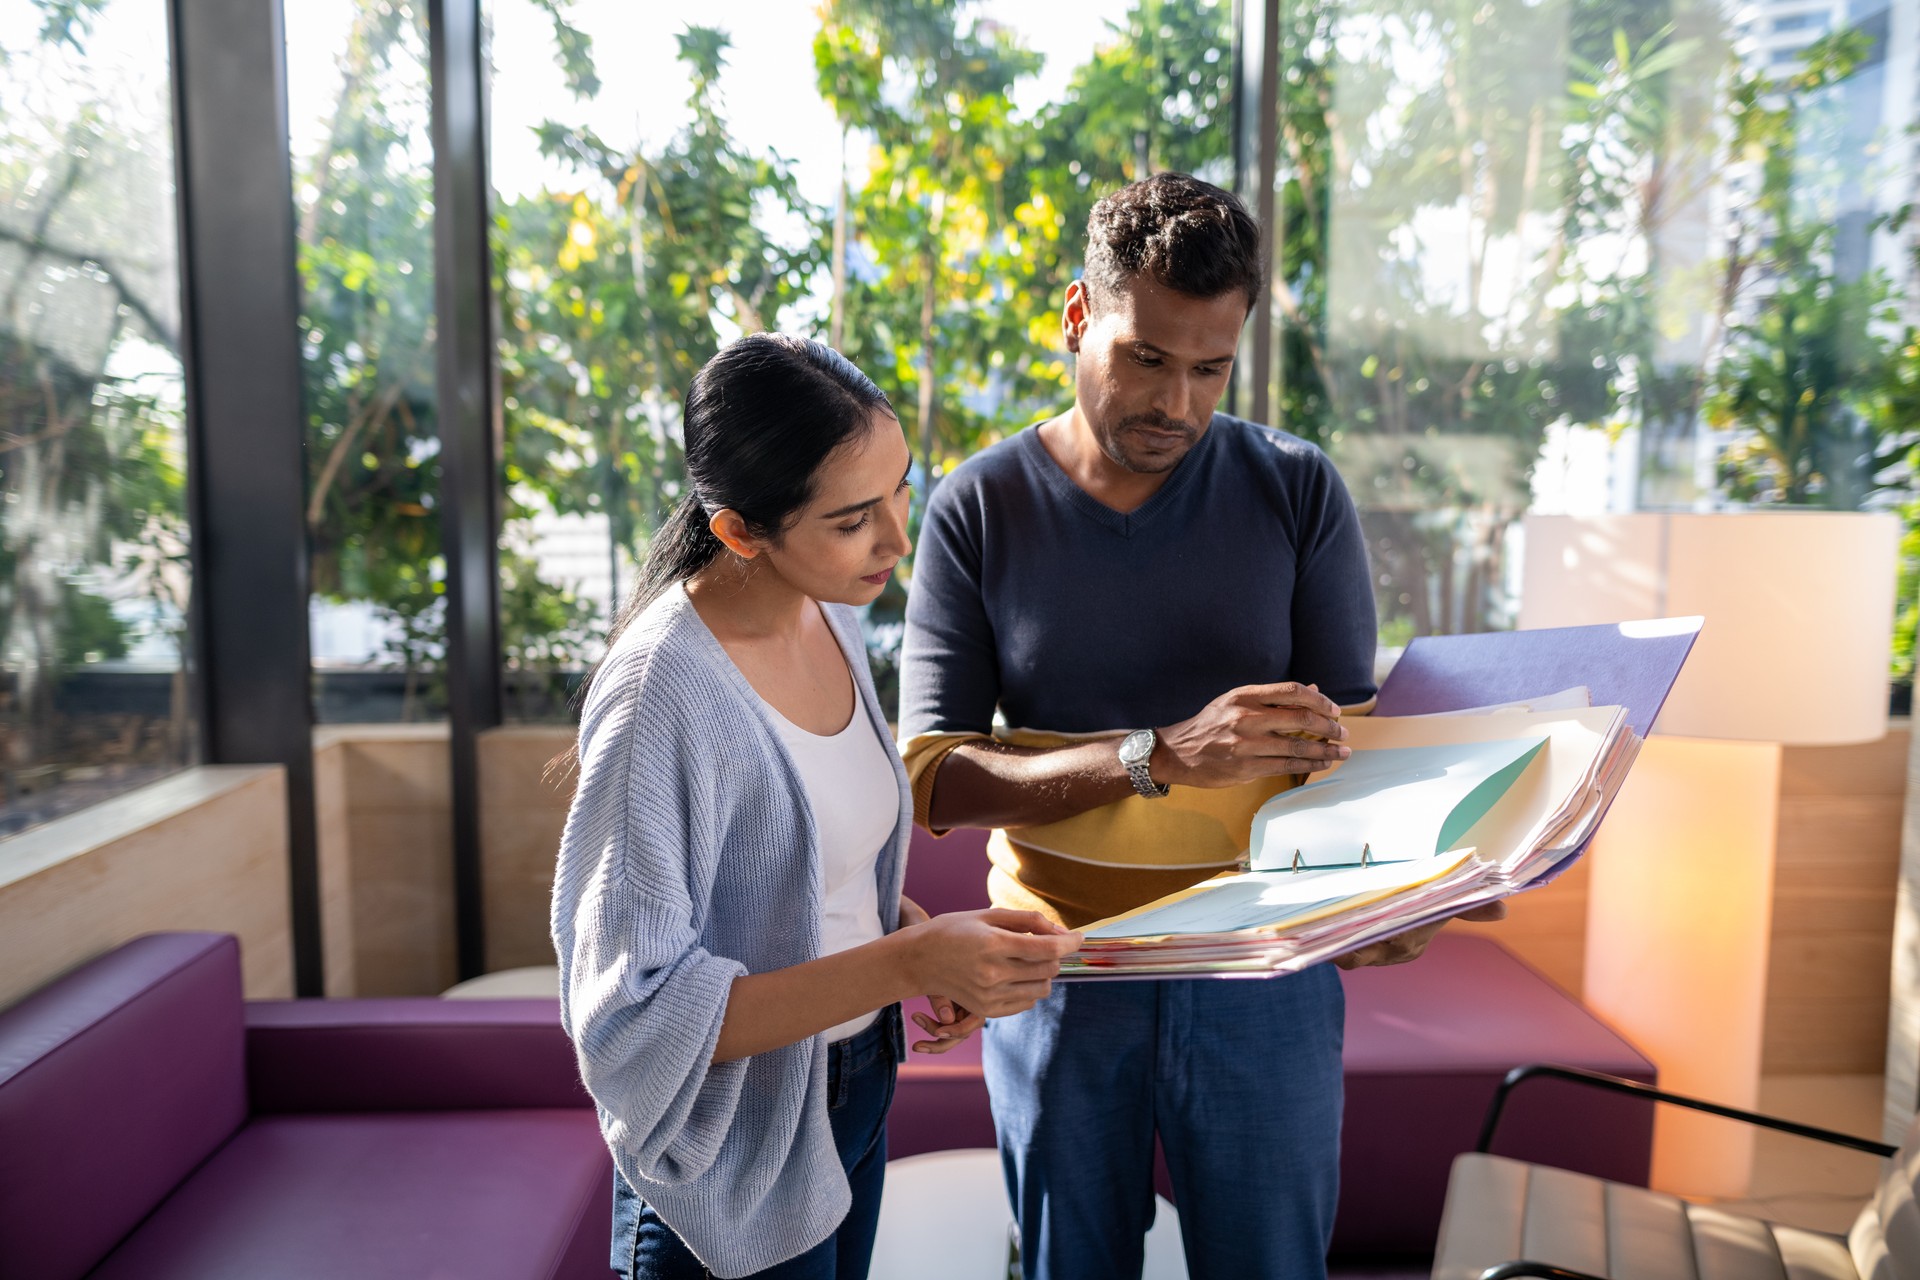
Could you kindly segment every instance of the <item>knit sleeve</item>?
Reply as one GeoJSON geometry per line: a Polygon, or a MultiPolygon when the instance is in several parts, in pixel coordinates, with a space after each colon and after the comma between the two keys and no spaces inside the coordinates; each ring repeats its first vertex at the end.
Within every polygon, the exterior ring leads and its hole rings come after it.
{"type": "Polygon", "coordinates": [[[936,491],[925,516],[914,563],[913,582],[906,611],[901,663],[900,730],[918,823],[932,831],[930,812],[937,773],[946,756],[961,743],[990,737],[1001,686],[997,645],[983,594],[978,511],[953,478],[936,491]]]}
{"type": "Polygon", "coordinates": [[[575,1044],[583,1080],[599,1107],[608,1144],[645,1178],[674,1186],[696,1179],[712,1165],[728,1136],[738,1107],[747,1062],[711,1063],[734,980],[746,967],[700,947],[696,919],[704,919],[723,816],[714,798],[715,782],[696,772],[708,753],[686,749],[697,730],[684,682],[659,669],[646,653],[629,650],[610,659],[597,676],[581,724],[578,784],[561,842],[553,896],[553,936],[561,969],[562,1023],[575,1044]]]}

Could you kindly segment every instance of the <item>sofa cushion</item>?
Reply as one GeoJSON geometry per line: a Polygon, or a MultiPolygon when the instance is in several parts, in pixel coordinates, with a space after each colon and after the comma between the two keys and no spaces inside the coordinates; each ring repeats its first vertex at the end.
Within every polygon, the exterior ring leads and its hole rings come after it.
{"type": "MultiPolygon", "coordinates": [[[[982,1035],[978,1032],[942,1055],[909,1052],[900,1068],[887,1130],[888,1155],[892,1159],[954,1149],[990,1147],[997,1145],[981,1061],[982,1035]]],[[[914,1012],[931,1012],[924,996],[905,1001],[907,1043],[930,1038],[909,1019],[914,1012]]]]}
{"type": "MultiPolygon", "coordinates": [[[[1508,1069],[1531,1063],[1555,1063],[1655,1083],[1654,1065],[1579,1003],[1489,938],[1442,933],[1415,963],[1346,972],[1345,1108],[1342,1141],[1342,1193],[1334,1236],[1339,1253],[1416,1254],[1433,1248],[1454,1157],[1473,1148],[1489,1104],[1508,1069]]],[[[1560,1165],[1617,1182],[1645,1184],[1651,1159],[1652,1103],[1552,1079],[1536,1079],[1512,1094],[1494,1145],[1501,1154],[1560,1165]]]]}
{"type": "Polygon", "coordinates": [[[964,827],[937,838],[921,826],[913,826],[902,892],[932,915],[987,908],[991,905],[987,885],[992,865],[987,852],[990,831],[964,827]]]}
{"type": "Polygon", "coordinates": [[[612,1165],[591,1110],[573,1109],[361,1115],[273,1116],[256,1119],[188,1180],[99,1268],[98,1280],[308,1280],[457,1277],[463,1280],[541,1280],[590,1276],[606,1280],[612,1165]]]}
{"type": "Polygon", "coordinates": [[[1468,1154],[1454,1162],[1433,1274],[1434,1280],[1476,1280],[1486,1268],[1523,1259],[1622,1280],[1855,1280],[1855,1270],[1845,1243],[1838,1238],[1684,1202],[1674,1197],[1559,1169],[1490,1155],[1468,1154]]]}
{"type": "Polygon", "coordinates": [[[245,1012],[249,1095],[253,1114],[592,1107],[592,1099],[581,1082],[573,1046],[560,1026],[557,999],[442,1000],[436,997],[250,1001],[245,1012]]]}
{"type": "Polygon", "coordinates": [[[0,1254],[7,1274],[57,1280],[82,1276],[243,1123],[245,1115],[241,977],[237,942],[228,935],[173,933],[139,938],[51,983],[0,1016],[0,1158],[15,1174],[0,1180],[0,1254]]]}

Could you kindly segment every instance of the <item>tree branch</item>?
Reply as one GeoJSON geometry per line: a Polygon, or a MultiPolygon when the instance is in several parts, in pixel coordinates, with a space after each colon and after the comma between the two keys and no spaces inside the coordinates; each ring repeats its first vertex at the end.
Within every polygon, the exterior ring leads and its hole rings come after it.
{"type": "Polygon", "coordinates": [[[108,276],[107,282],[125,306],[138,317],[151,333],[176,353],[179,349],[178,334],[174,329],[164,324],[144,302],[121,282],[122,272],[112,260],[100,254],[88,253],[49,243],[44,240],[0,226],[0,242],[20,245],[32,255],[51,257],[74,265],[94,265],[108,276]]]}

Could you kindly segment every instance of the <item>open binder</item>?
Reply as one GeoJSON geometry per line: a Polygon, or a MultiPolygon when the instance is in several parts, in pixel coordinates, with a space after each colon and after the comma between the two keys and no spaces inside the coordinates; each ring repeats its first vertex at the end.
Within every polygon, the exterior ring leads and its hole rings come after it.
{"type": "Polygon", "coordinates": [[[1244,867],[1088,927],[1086,945],[1063,965],[1062,981],[1204,976],[1265,976],[1292,971],[1550,880],[1584,851],[1621,786],[1696,638],[1702,620],[1688,619],[1415,640],[1382,686],[1375,714],[1347,721],[1352,756],[1323,777],[1272,798],[1254,818],[1244,867]]]}

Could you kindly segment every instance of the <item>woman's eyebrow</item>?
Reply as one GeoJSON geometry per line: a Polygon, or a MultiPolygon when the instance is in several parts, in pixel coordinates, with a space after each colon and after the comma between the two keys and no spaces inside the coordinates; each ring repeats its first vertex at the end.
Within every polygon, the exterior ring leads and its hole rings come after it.
{"type": "Polygon", "coordinates": [[[823,514],[818,518],[825,519],[837,519],[866,509],[876,505],[882,501],[878,496],[846,506],[823,514]]]}
{"type": "MultiPolygon", "coordinates": [[[[822,514],[819,519],[837,519],[856,513],[876,505],[884,499],[878,497],[874,497],[822,514]]],[[[910,477],[913,465],[910,461],[902,477],[901,483],[905,484],[910,477]]]]}

